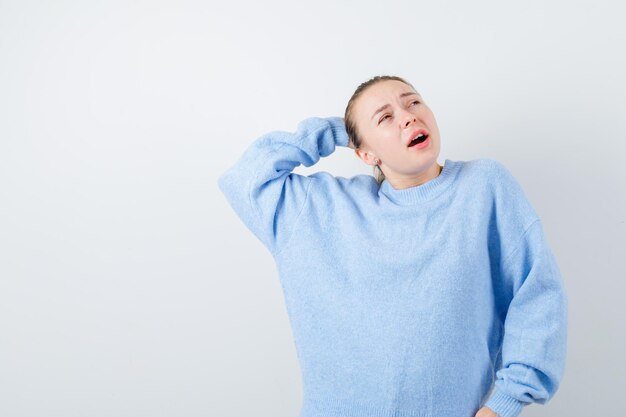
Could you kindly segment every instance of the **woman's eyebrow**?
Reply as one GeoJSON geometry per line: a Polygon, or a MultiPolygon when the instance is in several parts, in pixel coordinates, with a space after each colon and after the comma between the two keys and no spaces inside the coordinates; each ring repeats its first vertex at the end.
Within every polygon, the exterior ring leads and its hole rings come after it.
{"type": "Polygon", "coordinates": [[[376,115],[377,114],[390,106],[389,104],[385,104],[378,109],[376,111],[372,116],[370,120],[374,118],[376,115]]]}
{"type": "MultiPolygon", "coordinates": [[[[378,109],[376,111],[372,116],[370,120],[374,118],[376,115],[377,114],[390,106],[389,104],[385,104],[378,109]]],[[[400,94],[400,98],[411,95],[418,95],[414,92],[407,92],[400,94]]]]}

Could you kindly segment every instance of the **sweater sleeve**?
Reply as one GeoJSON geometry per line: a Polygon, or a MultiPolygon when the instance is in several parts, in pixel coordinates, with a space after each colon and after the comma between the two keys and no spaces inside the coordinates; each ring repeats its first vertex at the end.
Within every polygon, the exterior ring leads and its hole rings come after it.
{"type": "Polygon", "coordinates": [[[307,167],[314,165],[322,157],[328,156],[335,151],[336,146],[348,146],[348,137],[342,117],[311,117],[299,122],[295,132],[273,131],[262,136],[253,142],[233,165],[218,177],[218,186],[233,209],[244,223],[273,254],[278,253],[288,240],[300,213],[306,202],[312,178],[294,173],[293,169],[301,164],[307,167]]]}
{"type": "Polygon", "coordinates": [[[566,352],[567,326],[567,298],[559,269],[554,256],[546,241],[541,220],[537,218],[527,228],[513,252],[506,256],[502,264],[502,279],[513,295],[506,313],[502,350],[502,368],[496,372],[495,387],[485,405],[502,417],[515,417],[519,415],[523,407],[533,402],[545,404],[556,392],[564,372],[566,352]]]}

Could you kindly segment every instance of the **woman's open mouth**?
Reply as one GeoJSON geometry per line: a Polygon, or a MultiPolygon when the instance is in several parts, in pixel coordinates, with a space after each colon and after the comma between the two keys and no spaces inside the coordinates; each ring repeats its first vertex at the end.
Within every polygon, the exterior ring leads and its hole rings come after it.
{"type": "Polygon", "coordinates": [[[410,147],[423,148],[427,146],[429,142],[429,135],[420,133],[415,139],[410,142],[408,146],[410,147]]]}

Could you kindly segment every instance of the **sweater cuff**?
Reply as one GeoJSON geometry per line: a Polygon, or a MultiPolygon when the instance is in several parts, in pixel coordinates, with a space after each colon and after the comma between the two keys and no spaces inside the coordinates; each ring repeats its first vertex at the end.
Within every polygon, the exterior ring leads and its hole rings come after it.
{"type": "Polygon", "coordinates": [[[348,147],[349,140],[345,126],[344,117],[332,116],[325,119],[330,123],[331,127],[335,133],[335,139],[336,145],[348,147]]]}
{"type": "Polygon", "coordinates": [[[521,412],[526,403],[520,401],[504,393],[496,387],[488,400],[484,405],[489,408],[501,417],[517,417],[521,412]]]}

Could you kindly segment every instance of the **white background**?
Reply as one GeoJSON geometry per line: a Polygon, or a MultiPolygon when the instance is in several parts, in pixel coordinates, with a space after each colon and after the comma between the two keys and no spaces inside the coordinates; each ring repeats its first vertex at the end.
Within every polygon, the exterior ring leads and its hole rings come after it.
{"type": "MultiPolygon", "coordinates": [[[[626,69],[624,7],[619,1],[477,1],[226,2],[198,1],[0,1],[0,416],[23,416],[297,416],[301,399],[299,368],[277,272],[270,254],[238,218],[217,188],[217,177],[258,137],[271,130],[294,131],[297,123],[308,116],[341,116],[356,86],[374,75],[400,75],[415,85],[435,114],[443,140],[439,162],[487,157],[499,160],[515,175],[539,214],[561,270],[570,302],[567,365],[561,387],[550,403],[526,407],[523,416],[623,416],[626,340],[623,333],[626,243],[626,69]]],[[[313,166],[295,168],[299,174],[325,170],[344,176],[373,172],[346,147],[313,166]]]]}

